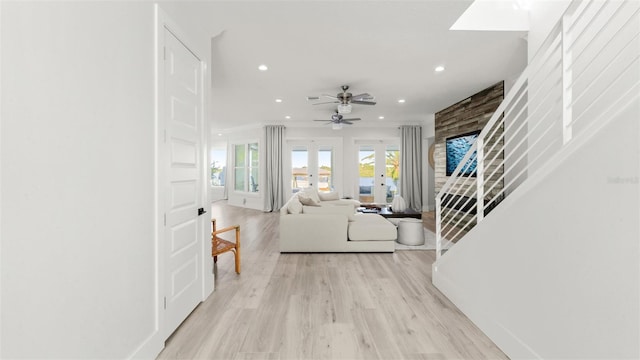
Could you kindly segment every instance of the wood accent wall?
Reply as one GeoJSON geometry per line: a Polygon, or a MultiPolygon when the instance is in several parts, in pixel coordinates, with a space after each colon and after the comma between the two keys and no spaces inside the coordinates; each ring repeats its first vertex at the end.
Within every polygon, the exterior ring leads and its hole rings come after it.
{"type": "MultiPolygon", "coordinates": [[[[504,98],[504,81],[500,82],[436,113],[435,118],[435,150],[434,154],[435,164],[435,192],[438,193],[448,179],[446,175],[446,153],[445,142],[447,138],[483,129],[504,98]]],[[[485,192],[495,183],[496,178],[502,174],[503,169],[499,169],[491,179],[485,179],[485,192]]],[[[502,182],[495,186],[489,195],[498,193],[503,186],[502,182]]],[[[489,158],[497,155],[496,162],[503,157],[502,151],[498,154],[494,151],[489,158]]],[[[486,143],[485,149],[489,149],[493,142],[490,138],[486,143]]],[[[486,174],[490,174],[496,167],[484,169],[486,174]]],[[[496,131],[496,136],[501,135],[503,131],[502,127],[496,131]]],[[[501,148],[500,144],[496,148],[501,148]]]]}

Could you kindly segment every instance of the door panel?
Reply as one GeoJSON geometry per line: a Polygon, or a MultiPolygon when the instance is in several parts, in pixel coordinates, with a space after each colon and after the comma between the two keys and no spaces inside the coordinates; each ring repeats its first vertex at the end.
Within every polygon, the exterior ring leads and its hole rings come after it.
{"type": "Polygon", "coordinates": [[[202,123],[201,118],[202,105],[201,86],[201,62],[172,33],[165,29],[164,35],[165,45],[164,79],[165,83],[165,93],[163,98],[165,103],[165,147],[167,152],[166,167],[167,174],[166,195],[165,253],[166,279],[166,310],[165,314],[167,334],[171,333],[188,315],[202,299],[202,248],[203,235],[200,229],[200,221],[197,210],[202,200],[201,172],[202,156],[200,135],[202,123]]]}
{"type": "Polygon", "coordinates": [[[309,154],[307,146],[296,145],[292,147],[291,154],[291,177],[291,189],[292,193],[296,193],[301,190],[309,186],[310,186],[309,175],[309,154]]]}
{"type": "Polygon", "coordinates": [[[318,146],[317,157],[317,188],[319,192],[330,192],[335,189],[334,182],[334,175],[333,146],[320,145],[322,146],[318,146]]]}
{"type": "Polygon", "coordinates": [[[184,181],[182,182],[173,182],[171,190],[171,207],[176,208],[190,205],[195,206],[196,205],[195,198],[197,195],[197,181],[184,181]]]}
{"type": "Polygon", "coordinates": [[[368,144],[363,142],[357,146],[358,154],[358,191],[359,201],[366,203],[386,204],[391,203],[394,195],[398,193],[399,163],[400,152],[399,151],[399,145],[395,143],[372,143],[368,144]]]}
{"type": "Polygon", "coordinates": [[[385,186],[384,190],[385,194],[383,195],[386,203],[390,203],[393,201],[393,197],[399,193],[399,182],[400,170],[399,166],[400,162],[400,153],[398,145],[386,145],[385,152],[385,186]]]}
{"type": "Polygon", "coordinates": [[[195,224],[196,220],[187,220],[181,224],[172,228],[171,231],[171,254],[177,254],[182,251],[188,249],[192,246],[196,244],[197,236],[195,224]]]}

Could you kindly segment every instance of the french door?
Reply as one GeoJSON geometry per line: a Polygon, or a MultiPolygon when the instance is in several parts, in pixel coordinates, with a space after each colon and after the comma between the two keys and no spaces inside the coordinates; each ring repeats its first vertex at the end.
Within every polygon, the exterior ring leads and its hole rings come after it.
{"type": "Polygon", "coordinates": [[[379,141],[357,141],[356,147],[358,162],[358,189],[357,187],[358,200],[363,203],[387,204],[392,202],[393,198],[399,191],[399,182],[400,170],[399,165],[400,157],[399,144],[396,142],[383,142],[379,141]]]}
{"type": "Polygon", "coordinates": [[[329,192],[339,190],[339,183],[337,173],[339,159],[336,155],[339,150],[339,146],[335,142],[330,140],[320,141],[309,141],[299,140],[289,142],[289,156],[290,182],[289,191],[293,194],[305,188],[310,187],[317,189],[320,192],[329,192]]]}

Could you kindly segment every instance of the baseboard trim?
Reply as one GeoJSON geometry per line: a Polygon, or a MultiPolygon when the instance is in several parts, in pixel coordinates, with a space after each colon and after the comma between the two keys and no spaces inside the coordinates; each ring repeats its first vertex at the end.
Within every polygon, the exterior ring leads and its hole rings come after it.
{"type": "Polygon", "coordinates": [[[148,336],[126,359],[155,359],[160,353],[164,348],[164,340],[161,339],[160,332],[156,329],[153,333],[148,336]]]}

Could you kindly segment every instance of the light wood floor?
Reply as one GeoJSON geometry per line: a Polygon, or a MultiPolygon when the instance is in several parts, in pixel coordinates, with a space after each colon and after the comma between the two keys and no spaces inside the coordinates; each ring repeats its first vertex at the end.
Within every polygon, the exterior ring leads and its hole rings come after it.
{"type": "Polygon", "coordinates": [[[435,251],[400,251],[393,254],[279,254],[278,249],[278,214],[238,208],[216,202],[211,211],[221,227],[240,223],[242,234],[242,275],[235,275],[232,254],[220,255],[216,269],[216,291],[194,311],[168,341],[159,359],[494,359],[507,358],[495,345],[431,284],[431,268],[435,251]]]}

